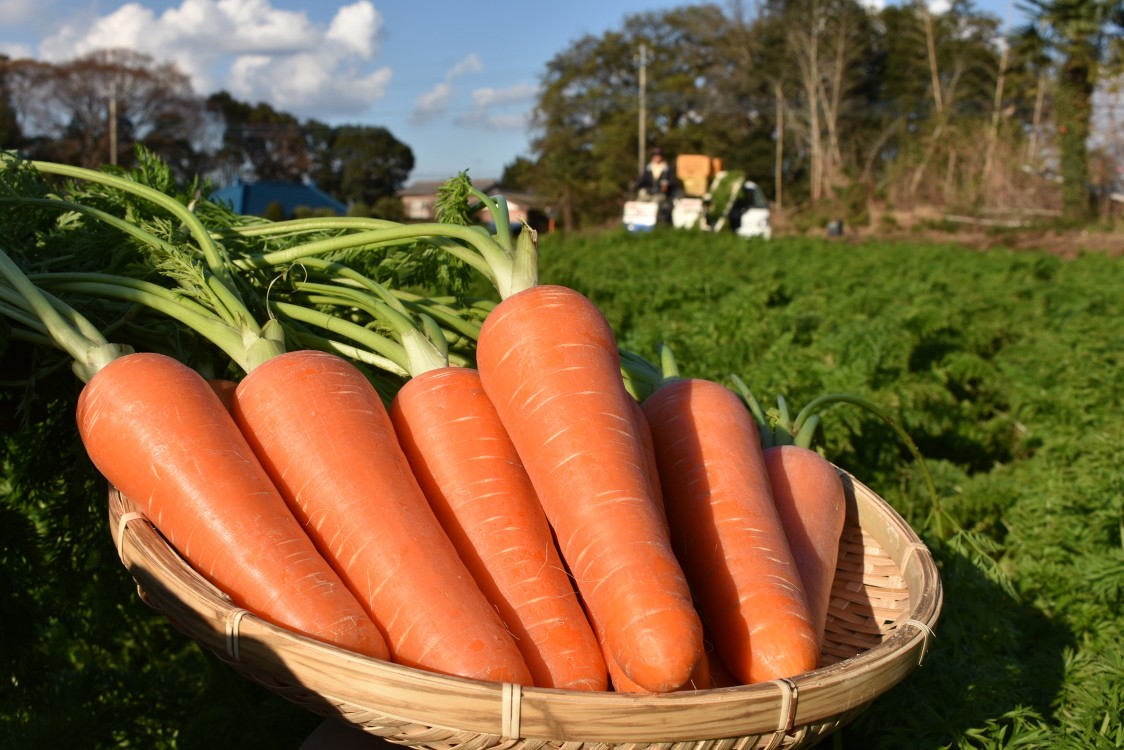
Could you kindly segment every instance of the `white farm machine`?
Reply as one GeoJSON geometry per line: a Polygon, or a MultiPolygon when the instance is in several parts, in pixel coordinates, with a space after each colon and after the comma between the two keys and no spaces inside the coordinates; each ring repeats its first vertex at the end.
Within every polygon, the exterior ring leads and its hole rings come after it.
{"type": "Polygon", "coordinates": [[[744,172],[723,170],[720,160],[703,155],[681,155],[676,158],[675,171],[678,187],[670,197],[642,192],[624,205],[623,222],[629,231],[648,231],[663,222],[676,228],[716,232],[731,230],[740,236],[769,239],[771,235],[770,209],[760,188],[753,182],[746,179],[744,172]]]}

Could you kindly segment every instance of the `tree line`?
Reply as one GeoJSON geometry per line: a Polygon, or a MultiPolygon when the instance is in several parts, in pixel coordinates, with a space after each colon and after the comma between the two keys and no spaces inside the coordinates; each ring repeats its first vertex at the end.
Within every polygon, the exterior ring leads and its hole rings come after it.
{"type": "MultiPolygon", "coordinates": [[[[552,202],[565,228],[615,221],[641,165],[645,146],[658,145],[667,153],[705,153],[747,173],[788,216],[809,226],[837,216],[862,224],[875,204],[894,209],[1052,211],[1078,222],[1095,218],[1119,179],[1124,143],[1113,128],[1091,148],[1095,94],[1120,75],[1124,0],[1024,0],[1025,23],[1011,30],[968,0],[953,0],[946,11],[934,14],[924,0],[872,9],[856,0],[729,0],[724,4],[695,4],[625,17],[621,27],[577,40],[547,62],[533,114],[531,152],[508,163],[501,181],[505,190],[533,192],[552,202]]],[[[204,175],[221,184],[238,175],[252,179],[310,179],[357,212],[399,219],[402,205],[395,196],[415,165],[412,150],[383,127],[302,121],[265,103],[241,103],[224,91],[201,99],[176,67],[129,50],[105,50],[62,64],[0,58],[0,148],[17,149],[32,157],[78,164],[128,163],[135,143],[154,151],[183,176],[204,175]]]]}
{"type": "Polygon", "coordinates": [[[754,6],[735,0],[724,5],[704,4],[630,16],[621,29],[582,38],[548,62],[535,115],[533,154],[510,165],[503,181],[557,196],[564,226],[611,218],[629,181],[637,174],[642,139],[671,153],[707,153],[750,175],[778,205],[809,222],[833,215],[860,217],[874,201],[899,210],[925,206],[970,211],[983,207],[1011,210],[1053,209],[1075,220],[1089,220],[1115,174],[1113,148],[1087,149],[1096,87],[1118,72],[1124,5],[1120,0],[1033,0],[1021,7],[1029,21],[1005,32],[1000,19],[977,9],[970,0],[954,0],[946,12],[934,14],[923,0],[873,10],[854,0],[764,0],[754,6]],[[645,50],[644,128],[639,119],[640,49],[645,50]]]}
{"type": "Polygon", "coordinates": [[[188,77],[172,63],[160,63],[148,55],[129,49],[102,50],[62,63],[0,57],[0,148],[19,151],[24,157],[97,168],[107,163],[131,167],[138,145],[161,157],[181,179],[203,176],[219,187],[237,178],[248,180],[313,181],[319,188],[347,204],[352,214],[401,219],[402,207],[396,195],[414,169],[414,152],[385,128],[366,125],[332,126],[312,119],[303,121],[266,103],[240,102],[224,90],[204,98],[194,93],[188,77]]]}

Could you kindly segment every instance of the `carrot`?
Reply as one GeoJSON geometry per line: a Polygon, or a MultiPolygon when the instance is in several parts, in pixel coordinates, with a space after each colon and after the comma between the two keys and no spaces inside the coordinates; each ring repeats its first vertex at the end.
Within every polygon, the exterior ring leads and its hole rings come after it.
{"type": "Polygon", "coordinates": [[[81,438],[94,465],[120,491],[129,497],[195,568],[239,605],[271,622],[324,641],[385,660],[390,654],[375,624],[311,544],[219,400],[203,378],[174,359],[158,354],[136,353],[111,361],[91,379],[79,395],[77,422],[81,438]]]}
{"type": "Polygon", "coordinates": [[[234,418],[311,537],[386,634],[392,657],[396,663],[469,678],[530,685],[532,681],[527,665],[499,617],[483,595],[438,522],[411,471],[379,394],[355,366],[335,355],[316,351],[296,351],[274,356],[252,370],[241,382],[234,399],[234,418]]]}
{"type": "Polygon", "coordinates": [[[79,395],[76,418],[79,435],[93,464],[110,483],[132,500],[200,574],[229,595],[236,605],[277,625],[356,652],[385,659],[389,652],[379,630],[305,535],[217,395],[202,376],[179,361],[161,354],[139,353],[111,343],[80,314],[39,289],[7,255],[0,250],[0,279],[17,293],[26,314],[19,317],[72,357],[74,372],[86,383],[79,395]]]}
{"type": "MultiPolygon", "coordinates": [[[[639,402],[634,400],[629,400],[634,421],[632,428],[641,441],[646,464],[645,470],[650,486],[652,498],[666,530],[670,534],[661,488],[653,438],[647,419],[639,402]]],[[[695,690],[706,689],[717,686],[712,675],[714,661],[710,657],[709,649],[703,658],[699,660],[691,677],[679,690],[695,690]]],[[[606,654],[613,689],[620,692],[649,693],[631,680],[608,653],[603,630],[599,634],[599,639],[606,654]]]]}
{"type": "MultiPolygon", "coordinates": [[[[820,409],[839,403],[856,406],[877,416],[893,430],[913,456],[933,499],[935,514],[939,509],[939,497],[923,456],[907,432],[876,404],[860,396],[844,393],[831,393],[820,395],[808,403],[794,417],[784,396],[777,396],[777,408],[767,414],[744,382],[735,375],[731,379],[760,433],[765,462],[775,503],[798,568],[816,630],[817,644],[822,647],[838,558],[840,538],[846,515],[846,498],[839,472],[829,461],[810,447],[821,421],[820,409]]],[[[934,519],[937,527],[942,526],[939,512],[934,519]]]]}
{"type": "Polygon", "coordinates": [[[612,656],[632,681],[651,692],[669,692],[687,683],[702,656],[702,630],[684,574],[672,551],[665,525],[652,498],[643,449],[632,428],[633,408],[622,380],[620,360],[611,327],[593,303],[575,291],[557,285],[532,286],[505,297],[487,317],[480,332],[476,357],[483,385],[509,433],[557,537],[562,556],[574,576],[580,594],[596,621],[603,625],[612,656]]]}
{"type": "Polygon", "coordinates": [[[643,407],[652,431],[674,546],[685,568],[702,615],[724,662],[739,681],[747,684],[800,674],[817,666],[818,654],[814,628],[796,566],[773,502],[756,424],[736,394],[720,385],[706,380],[672,378],[644,400],[643,407]]]}
{"type": "Polygon", "coordinates": [[[390,415],[405,454],[435,514],[478,584],[514,636],[537,686],[598,691],[607,689],[606,667],[597,642],[558,553],[552,533],[535,491],[491,401],[485,395],[476,369],[440,366],[413,377],[399,390],[390,407],[390,415]]]}
{"type": "Polygon", "coordinates": [[[838,472],[825,458],[811,449],[795,445],[778,445],[765,449],[764,457],[774,500],[800,575],[816,630],[817,644],[822,645],[846,510],[844,490],[838,472]]]}
{"type": "MultiPolygon", "coordinates": [[[[603,641],[613,691],[626,693],[647,694],[651,693],[631,679],[617,663],[608,650],[607,642],[603,641]]],[[[698,660],[688,680],[674,692],[702,690],[710,689],[716,686],[710,672],[711,666],[710,661],[705,654],[704,657],[698,660]]]]}

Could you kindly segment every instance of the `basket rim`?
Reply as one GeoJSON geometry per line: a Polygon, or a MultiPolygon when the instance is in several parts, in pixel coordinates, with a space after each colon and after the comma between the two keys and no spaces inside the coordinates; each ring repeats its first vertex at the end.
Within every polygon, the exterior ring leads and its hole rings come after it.
{"type": "Polygon", "coordinates": [[[230,598],[190,567],[130,500],[110,485],[109,500],[110,529],[122,563],[137,582],[141,599],[167,616],[175,628],[204,645],[230,665],[278,690],[306,690],[323,704],[313,709],[328,716],[354,705],[397,721],[497,737],[613,743],[692,741],[740,736],[782,733],[828,721],[862,707],[898,683],[924,661],[943,603],[942,584],[932,554],[905,520],[888,503],[846,471],[837,467],[846,490],[849,518],[873,537],[899,568],[910,597],[909,611],[881,643],[839,662],[785,679],[750,685],[652,695],[606,692],[594,693],[496,683],[434,673],[360,655],[274,625],[234,605],[230,598]],[[451,720],[442,698],[464,704],[451,720]],[[566,722],[559,716],[581,716],[581,722],[566,722]]]}

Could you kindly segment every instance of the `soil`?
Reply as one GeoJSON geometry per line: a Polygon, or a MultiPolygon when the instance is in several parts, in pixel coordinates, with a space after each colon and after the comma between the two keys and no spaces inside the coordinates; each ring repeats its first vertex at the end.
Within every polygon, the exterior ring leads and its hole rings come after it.
{"type": "Polygon", "coordinates": [[[1081,230],[1065,231],[1037,229],[1006,229],[1000,232],[993,232],[970,229],[954,231],[941,231],[930,228],[910,231],[890,232],[861,231],[856,233],[856,239],[896,239],[958,245],[983,250],[1002,248],[1017,250],[1044,250],[1066,258],[1074,258],[1083,253],[1098,252],[1116,256],[1124,256],[1124,231],[1099,231],[1081,230]]]}
{"type": "MultiPolygon", "coordinates": [[[[895,214],[891,217],[882,216],[868,226],[846,228],[839,241],[896,241],[929,242],[939,244],[953,244],[980,250],[1000,248],[1051,252],[1065,258],[1073,258],[1083,253],[1097,252],[1117,256],[1124,256],[1124,229],[1119,226],[1104,228],[1061,230],[1044,223],[1036,225],[1032,223],[1025,226],[1009,226],[1001,220],[975,220],[964,217],[944,217],[922,214],[895,214]]],[[[783,228],[774,228],[777,235],[785,234],[783,228]]]]}

